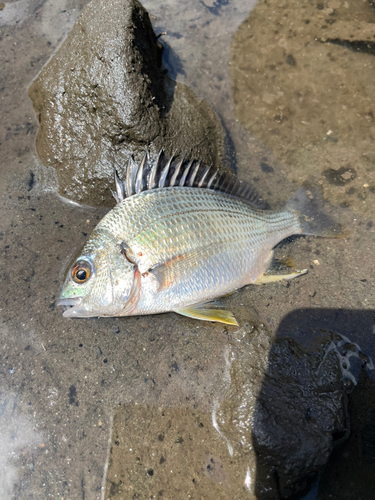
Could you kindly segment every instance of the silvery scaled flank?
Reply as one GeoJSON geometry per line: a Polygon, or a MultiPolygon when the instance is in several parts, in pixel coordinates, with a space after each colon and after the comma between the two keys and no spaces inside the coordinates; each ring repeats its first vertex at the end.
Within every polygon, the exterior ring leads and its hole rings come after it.
{"type": "Polygon", "coordinates": [[[58,304],[64,307],[64,317],[97,317],[154,314],[172,311],[194,318],[237,325],[233,315],[227,310],[213,308],[209,301],[249,284],[258,284],[293,278],[306,272],[306,270],[285,275],[266,275],[272,256],[272,248],[282,240],[294,234],[339,235],[339,231],[328,217],[321,212],[321,201],[314,187],[302,186],[281,211],[266,210],[252,187],[231,175],[221,174],[195,160],[186,161],[184,156],[178,161],[166,158],[161,150],[155,161],[151,160],[147,152],[139,165],[130,157],[123,181],[115,170],[115,190],[112,194],[118,203],[97,225],[66,277],[58,304]]]}

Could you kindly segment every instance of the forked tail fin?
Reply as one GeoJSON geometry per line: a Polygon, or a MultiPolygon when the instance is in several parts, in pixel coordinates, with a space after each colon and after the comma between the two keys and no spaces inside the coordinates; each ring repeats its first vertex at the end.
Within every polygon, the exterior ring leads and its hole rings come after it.
{"type": "Polygon", "coordinates": [[[302,234],[327,237],[344,238],[349,236],[349,232],[344,230],[341,224],[337,223],[336,221],[323,211],[323,204],[322,189],[306,181],[287,203],[286,210],[292,210],[297,212],[300,220],[301,230],[302,234]]]}

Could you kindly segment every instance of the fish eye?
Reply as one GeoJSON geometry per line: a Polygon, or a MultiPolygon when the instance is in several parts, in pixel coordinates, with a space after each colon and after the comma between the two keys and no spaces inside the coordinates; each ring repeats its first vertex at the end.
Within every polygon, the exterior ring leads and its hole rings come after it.
{"type": "Polygon", "coordinates": [[[90,263],[86,261],[82,260],[76,263],[72,270],[71,274],[74,281],[79,284],[85,283],[90,277],[92,273],[92,267],[90,263]]]}

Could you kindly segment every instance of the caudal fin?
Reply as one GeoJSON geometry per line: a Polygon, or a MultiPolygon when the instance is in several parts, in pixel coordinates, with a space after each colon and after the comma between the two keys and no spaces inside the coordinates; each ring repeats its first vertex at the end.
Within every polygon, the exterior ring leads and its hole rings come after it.
{"type": "Polygon", "coordinates": [[[323,204],[322,189],[306,181],[287,203],[286,208],[297,212],[299,216],[302,234],[329,237],[344,238],[349,236],[349,232],[344,230],[341,224],[337,223],[336,221],[323,211],[323,204]]]}

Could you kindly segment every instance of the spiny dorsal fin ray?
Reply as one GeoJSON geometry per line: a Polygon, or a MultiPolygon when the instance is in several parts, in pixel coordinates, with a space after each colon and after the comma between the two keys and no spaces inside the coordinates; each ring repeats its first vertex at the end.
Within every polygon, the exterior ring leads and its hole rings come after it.
{"type": "Polygon", "coordinates": [[[194,161],[195,160],[190,160],[187,165],[183,171],[181,178],[179,182],[179,185],[180,187],[185,186],[186,179],[192,165],[194,161]]]}
{"type": "Polygon", "coordinates": [[[215,179],[218,174],[218,171],[215,171],[209,179],[208,183],[207,184],[207,189],[211,189],[211,187],[215,179]]]}
{"type": "Polygon", "coordinates": [[[145,164],[146,164],[148,157],[148,151],[146,150],[145,154],[138,169],[138,170],[135,183],[135,193],[137,194],[143,190],[143,182],[144,176],[143,176],[145,164]]]}
{"type": "Polygon", "coordinates": [[[211,168],[212,167],[205,167],[205,169],[201,178],[198,183],[197,187],[202,187],[203,183],[204,183],[209,172],[211,168]]]}
{"type": "Polygon", "coordinates": [[[254,187],[245,181],[241,181],[232,174],[228,173],[220,173],[211,167],[205,166],[202,162],[193,159],[185,161],[186,152],[177,162],[174,155],[168,159],[162,150],[153,162],[147,151],[138,166],[131,155],[125,170],[125,182],[121,181],[115,169],[115,181],[116,191],[112,193],[117,203],[128,197],[143,191],[166,187],[193,187],[218,191],[233,196],[238,197],[258,208],[265,208],[264,204],[258,196],[254,187]]]}
{"type": "Polygon", "coordinates": [[[119,178],[117,170],[115,168],[114,172],[114,176],[116,191],[111,190],[112,193],[117,203],[119,203],[126,198],[125,184],[119,178]]]}
{"type": "Polygon", "coordinates": [[[178,163],[172,176],[169,185],[172,187],[176,185],[176,181],[179,174],[184,160],[186,155],[186,153],[184,153],[181,158],[180,162],[178,163]]]}
{"type": "Polygon", "coordinates": [[[134,187],[136,175],[139,167],[138,166],[135,161],[133,156],[132,155],[129,159],[126,171],[126,178],[125,182],[126,190],[126,196],[128,197],[133,195],[134,193],[134,187]]]}
{"type": "Polygon", "coordinates": [[[196,179],[197,175],[199,169],[201,165],[201,161],[199,161],[195,166],[189,180],[188,185],[190,187],[194,187],[195,177],[196,179]]]}
{"type": "Polygon", "coordinates": [[[163,150],[160,150],[160,151],[156,160],[152,166],[148,177],[147,188],[149,190],[154,188],[156,184],[156,177],[157,169],[160,164],[160,161],[163,154],[163,150]]]}
{"type": "Polygon", "coordinates": [[[170,169],[174,156],[171,156],[169,160],[168,160],[161,173],[158,185],[159,188],[163,188],[164,187],[167,176],[170,170],[170,169]]]}

